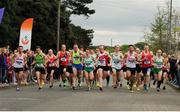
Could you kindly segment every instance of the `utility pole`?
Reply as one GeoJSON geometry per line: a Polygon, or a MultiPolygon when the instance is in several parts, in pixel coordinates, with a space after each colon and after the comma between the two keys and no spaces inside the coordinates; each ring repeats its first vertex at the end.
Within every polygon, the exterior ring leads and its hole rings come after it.
{"type": "Polygon", "coordinates": [[[172,41],[171,40],[172,34],[171,36],[172,26],[172,3],[173,5],[172,0],[170,0],[170,9],[169,22],[169,36],[170,42],[169,40],[170,44],[170,49],[168,50],[171,50],[172,45],[171,47],[172,41]]]}
{"type": "Polygon", "coordinates": [[[111,37],[111,47],[113,47],[113,41],[111,37]]]}
{"type": "Polygon", "coordinates": [[[59,46],[60,42],[60,20],[61,6],[61,0],[59,0],[58,7],[58,18],[57,31],[57,52],[58,52],[60,48],[59,49],[60,44],[59,46]]]}
{"type": "Polygon", "coordinates": [[[176,43],[177,35],[177,28],[176,30],[177,26],[177,22],[178,16],[176,14],[174,18],[174,23],[175,31],[173,32],[174,34],[174,41],[173,42],[175,46],[176,44],[177,45],[176,47],[175,48],[175,52],[177,52],[177,51],[178,42],[177,40],[177,44],[176,43]]]}

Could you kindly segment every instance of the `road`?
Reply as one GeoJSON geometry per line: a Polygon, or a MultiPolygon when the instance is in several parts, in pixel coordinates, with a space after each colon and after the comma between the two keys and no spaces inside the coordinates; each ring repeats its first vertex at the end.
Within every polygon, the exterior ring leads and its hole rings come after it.
{"type": "Polygon", "coordinates": [[[126,87],[114,89],[110,87],[105,87],[104,92],[100,92],[97,88],[95,88],[91,91],[87,91],[85,87],[78,88],[77,90],[73,91],[69,88],[59,88],[57,84],[56,84],[54,88],[50,89],[49,89],[47,85],[42,91],[38,91],[36,86],[34,86],[22,87],[21,91],[16,93],[15,88],[11,88],[2,90],[0,90],[0,110],[15,111],[53,111],[57,110],[68,111],[103,111],[120,110],[125,111],[127,110],[132,111],[130,110],[139,111],[150,111],[148,110],[155,111],[164,111],[162,110],[171,111],[180,111],[180,93],[173,89],[169,86],[167,86],[167,90],[163,91],[159,93],[156,92],[155,88],[153,88],[147,93],[143,92],[142,90],[138,92],[130,93],[126,88],[126,87]]]}

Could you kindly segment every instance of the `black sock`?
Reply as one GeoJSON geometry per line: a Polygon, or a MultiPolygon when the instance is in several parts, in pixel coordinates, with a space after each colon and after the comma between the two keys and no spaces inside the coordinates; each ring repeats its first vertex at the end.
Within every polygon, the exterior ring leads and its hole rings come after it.
{"type": "Polygon", "coordinates": [[[127,85],[129,85],[129,80],[127,80],[127,85]]]}
{"type": "Polygon", "coordinates": [[[65,81],[67,80],[63,80],[63,83],[67,82],[65,81]]]}
{"type": "Polygon", "coordinates": [[[127,77],[127,85],[129,85],[129,77],[127,77]]]}
{"type": "Polygon", "coordinates": [[[130,87],[132,88],[134,84],[135,80],[135,77],[133,76],[131,76],[130,81],[130,87]]]}
{"type": "Polygon", "coordinates": [[[106,79],[107,80],[107,84],[109,84],[110,78],[110,76],[107,76],[106,79]]]}
{"type": "Polygon", "coordinates": [[[157,88],[160,88],[161,84],[161,81],[158,81],[157,84],[157,88]]]}
{"type": "Polygon", "coordinates": [[[161,83],[164,83],[164,78],[162,78],[161,83]]]}

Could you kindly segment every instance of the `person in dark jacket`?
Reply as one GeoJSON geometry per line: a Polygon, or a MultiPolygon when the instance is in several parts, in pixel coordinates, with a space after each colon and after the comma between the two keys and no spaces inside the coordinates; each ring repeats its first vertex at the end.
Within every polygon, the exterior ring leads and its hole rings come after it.
{"type": "Polygon", "coordinates": [[[7,67],[7,62],[6,49],[4,48],[2,48],[0,54],[0,81],[2,84],[6,83],[6,79],[7,75],[6,77],[7,67]]]}
{"type": "Polygon", "coordinates": [[[177,60],[174,54],[169,58],[170,68],[170,79],[172,82],[175,78],[176,73],[177,75],[177,68],[176,64],[177,60]]]}

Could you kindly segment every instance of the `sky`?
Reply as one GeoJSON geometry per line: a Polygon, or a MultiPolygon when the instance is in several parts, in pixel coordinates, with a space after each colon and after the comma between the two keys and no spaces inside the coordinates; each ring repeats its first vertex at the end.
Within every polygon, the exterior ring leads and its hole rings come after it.
{"type": "MultiPolygon", "coordinates": [[[[126,44],[134,44],[138,42],[144,41],[143,35],[144,36],[144,31],[149,31],[149,28],[151,24],[154,20],[154,18],[157,12],[157,7],[165,7],[168,0],[94,0],[93,4],[87,5],[91,8],[95,9],[96,13],[92,15],[88,18],[83,16],[74,16],[76,15],[71,16],[72,23],[76,24],[74,25],[79,25],[83,28],[89,29],[93,29],[95,31],[94,33],[94,37],[92,41],[93,46],[94,45],[111,45],[111,41],[112,39],[112,44],[113,46],[119,44],[121,45],[126,44]]],[[[173,7],[178,8],[176,9],[180,10],[180,0],[173,0],[173,7]]]]}

